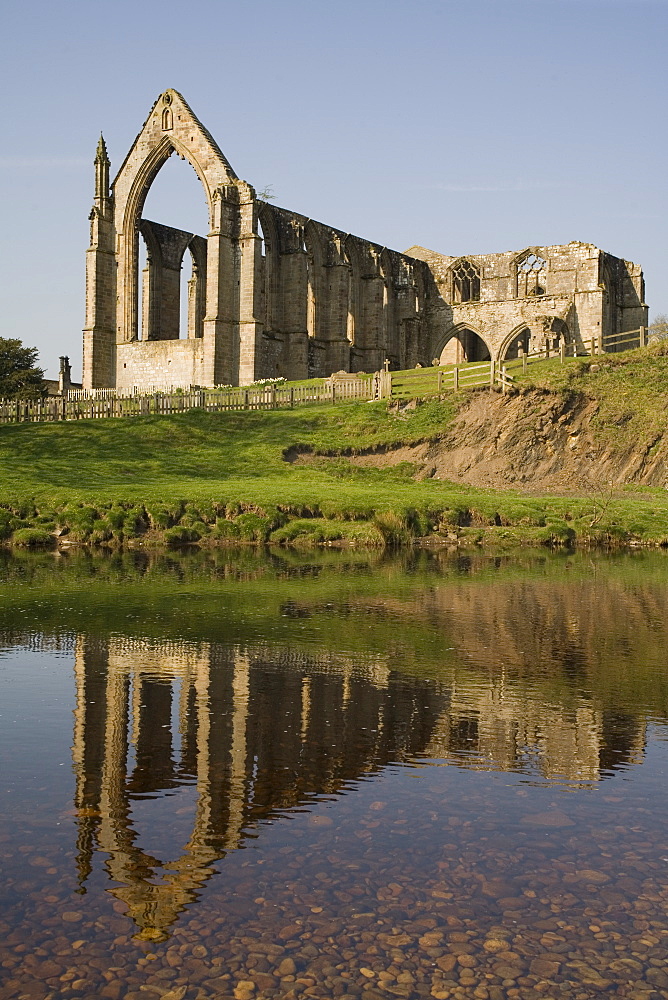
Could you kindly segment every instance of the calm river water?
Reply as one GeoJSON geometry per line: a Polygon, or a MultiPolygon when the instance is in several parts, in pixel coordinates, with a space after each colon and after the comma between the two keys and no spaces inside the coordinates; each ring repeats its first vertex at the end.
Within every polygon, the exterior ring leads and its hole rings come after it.
{"type": "Polygon", "coordinates": [[[94,998],[113,1000],[250,1000],[254,998],[533,998],[668,997],[668,556],[659,554],[469,556],[426,553],[398,556],[343,554],[196,553],[0,557],[0,1000],[94,998]]]}

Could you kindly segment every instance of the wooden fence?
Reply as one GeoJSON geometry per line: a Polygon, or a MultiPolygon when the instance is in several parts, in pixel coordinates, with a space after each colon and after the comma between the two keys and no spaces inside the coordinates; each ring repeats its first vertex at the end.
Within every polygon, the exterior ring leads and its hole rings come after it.
{"type": "Polygon", "coordinates": [[[368,400],[389,394],[387,373],[380,373],[376,376],[348,379],[344,381],[330,380],[321,385],[283,387],[274,385],[227,389],[198,389],[127,396],[115,394],[114,390],[98,390],[90,394],[75,389],[75,398],[53,397],[35,401],[15,400],[0,400],[0,423],[49,422],[118,417],[172,414],[198,409],[213,412],[248,410],[267,410],[319,403],[336,403],[355,399],[368,400]]]}
{"type": "Polygon", "coordinates": [[[559,348],[536,351],[504,364],[493,361],[440,368],[421,368],[398,373],[380,372],[365,376],[333,376],[319,384],[289,387],[274,384],[236,388],[173,390],[126,394],[115,389],[70,390],[67,397],[49,397],[38,401],[0,400],[0,424],[27,422],[48,422],[117,417],[172,414],[198,409],[213,412],[249,410],[267,410],[312,404],[426,395],[458,390],[467,387],[499,384],[505,393],[515,382],[507,366],[527,372],[528,365],[551,358],[560,358],[563,364],[567,357],[584,356],[633,349],[647,344],[647,329],[642,327],[637,330],[602,338],[597,337],[571,344],[561,343],[559,348]]]}

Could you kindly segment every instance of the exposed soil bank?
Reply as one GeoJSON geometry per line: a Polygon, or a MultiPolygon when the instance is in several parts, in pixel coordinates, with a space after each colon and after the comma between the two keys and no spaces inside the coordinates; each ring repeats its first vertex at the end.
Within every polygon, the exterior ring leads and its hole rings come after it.
{"type": "MultiPolygon", "coordinates": [[[[351,464],[362,467],[388,468],[406,462],[417,465],[417,478],[428,477],[496,489],[512,489],[534,493],[580,493],[600,484],[633,484],[660,487],[668,485],[668,437],[655,435],[633,443],[601,433],[602,428],[595,425],[599,414],[599,402],[583,395],[570,396],[539,389],[529,389],[509,396],[487,391],[474,393],[458,413],[457,420],[436,440],[350,456],[351,464]]],[[[287,459],[301,463],[313,462],[314,455],[301,453],[295,447],[287,459]]]]}

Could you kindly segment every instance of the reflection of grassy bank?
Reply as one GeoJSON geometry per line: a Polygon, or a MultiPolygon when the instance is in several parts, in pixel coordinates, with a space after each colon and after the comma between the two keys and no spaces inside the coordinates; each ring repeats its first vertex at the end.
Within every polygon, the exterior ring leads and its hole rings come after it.
{"type": "Polygon", "coordinates": [[[433,440],[451,425],[462,397],[431,401],[412,409],[388,408],[385,403],[359,403],[289,411],[210,414],[197,411],[176,416],[78,422],[65,424],[4,426],[0,428],[0,542],[28,547],[61,543],[116,546],[196,543],[203,546],[266,543],[306,547],[325,544],[361,547],[408,545],[424,537],[468,546],[492,544],[507,547],[523,544],[569,545],[664,544],[668,539],[668,496],[660,489],[601,491],[581,497],[537,496],[474,487],[429,479],[415,481],[415,467],[408,462],[386,468],[359,467],[348,460],[352,453],[433,440]],[[298,460],[305,450],[324,457],[306,464],[298,460]]]}
{"type": "Polygon", "coordinates": [[[26,631],[55,635],[126,636],[161,642],[166,640],[246,646],[279,645],[292,649],[329,649],[342,656],[380,658],[389,668],[441,679],[465,668],[494,683],[501,677],[529,696],[536,686],[560,703],[572,690],[602,699],[609,706],[628,704],[663,716],[668,713],[668,680],[657,668],[656,655],[668,642],[668,555],[638,552],[611,557],[584,555],[542,555],[533,550],[512,558],[421,552],[391,558],[380,553],[327,552],[310,556],[288,551],[264,559],[250,549],[242,552],[194,552],[184,557],[138,552],[99,557],[82,551],[68,556],[40,555],[6,556],[0,564],[0,612],[4,642],[20,642],[26,631]]]}

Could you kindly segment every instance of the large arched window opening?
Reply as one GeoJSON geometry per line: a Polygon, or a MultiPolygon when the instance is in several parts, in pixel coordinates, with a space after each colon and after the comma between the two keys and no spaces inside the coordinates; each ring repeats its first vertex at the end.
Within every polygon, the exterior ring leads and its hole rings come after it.
{"type": "Polygon", "coordinates": [[[264,333],[272,330],[272,283],[270,245],[266,238],[262,220],[258,217],[258,233],[260,248],[260,286],[258,306],[258,318],[262,324],[264,333]]]}
{"type": "Polygon", "coordinates": [[[195,321],[194,311],[194,300],[194,284],[197,278],[192,252],[188,250],[183,257],[180,273],[179,304],[180,308],[179,323],[179,339],[183,339],[191,336],[191,327],[195,321]]]}
{"type": "Polygon", "coordinates": [[[480,300],[480,271],[477,265],[466,259],[462,259],[453,266],[452,273],[452,302],[456,304],[471,302],[476,302],[480,300]]]}
{"type": "Polygon", "coordinates": [[[402,358],[396,308],[396,292],[391,257],[385,249],[380,256],[380,274],[383,280],[382,325],[382,347],[390,364],[390,368],[395,370],[400,369],[402,358]]]}
{"type": "Polygon", "coordinates": [[[306,283],[307,289],[306,312],[306,327],[309,338],[313,340],[317,339],[319,331],[319,318],[320,308],[319,297],[321,277],[322,254],[317,233],[314,226],[307,223],[304,229],[304,245],[306,260],[306,283]]]}
{"type": "Polygon", "coordinates": [[[135,337],[140,340],[172,340],[202,336],[202,323],[204,311],[206,272],[206,235],[209,229],[208,207],[200,182],[191,165],[177,157],[170,157],[159,170],[147,191],[137,224],[137,309],[135,337]],[[198,244],[195,252],[194,241],[198,244]]]}
{"type": "Polygon", "coordinates": [[[342,248],[343,257],[347,265],[348,278],[347,283],[346,337],[351,346],[356,344],[357,336],[359,305],[359,263],[356,249],[352,240],[348,239],[344,244],[342,248]]]}
{"type": "Polygon", "coordinates": [[[547,261],[531,250],[516,261],[516,293],[518,297],[534,297],[546,294],[547,261]]]}

